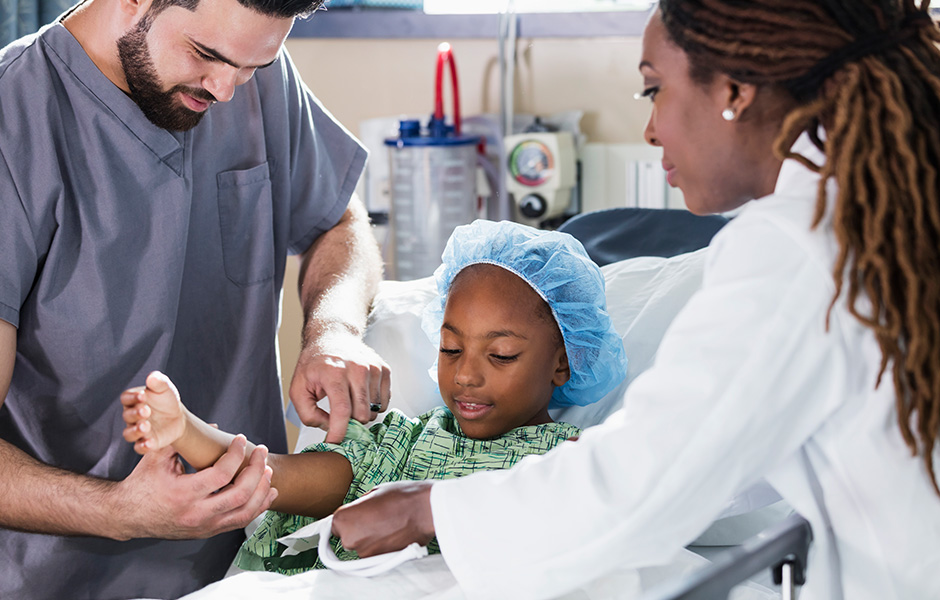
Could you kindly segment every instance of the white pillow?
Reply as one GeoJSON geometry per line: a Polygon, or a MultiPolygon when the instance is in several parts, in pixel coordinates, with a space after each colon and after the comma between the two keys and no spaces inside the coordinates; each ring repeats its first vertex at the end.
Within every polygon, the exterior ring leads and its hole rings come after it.
{"type": "Polygon", "coordinates": [[[421,328],[421,319],[424,308],[436,295],[436,286],[432,276],[412,281],[382,281],[373,303],[373,308],[369,318],[364,341],[386,360],[391,370],[391,391],[390,408],[395,408],[412,417],[420,415],[442,404],[438,386],[431,378],[428,371],[439,351],[430,341],[421,328]]]}
{"type": "Polygon", "coordinates": [[[628,363],[627,375],[622,383],[599,401],[591,405],[566,407],[550,411],[554,420],[568,422],[583,428],[601,423],[612,413],[621,407],[625,389],[637,376],[651,366],[666,329],[691,296],[701,287],[703,266],[707,249],[703,249],[669,258],[653,257],[640,257],[612,263],[601,268],[605,279],[608,310],[615,328],[621,334],[628,363]]]}

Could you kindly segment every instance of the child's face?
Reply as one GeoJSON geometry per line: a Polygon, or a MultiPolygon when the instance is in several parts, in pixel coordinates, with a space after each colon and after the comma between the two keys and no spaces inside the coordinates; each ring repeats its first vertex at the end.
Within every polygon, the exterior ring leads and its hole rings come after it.
{"type": "Polygon", "coordinates": [[[456,417],[464,433],[471,438],[484,439],[499,436],[517,427],[551,422],[547,409],[554,387],[565,384],[569,375],[567,358],[558,328],[544,302],[528,284],[514,274],[497,266],[484,264],[468,267],[455,278],[448,295],[441,332],[438,380],[443,400],[456,417]]]}

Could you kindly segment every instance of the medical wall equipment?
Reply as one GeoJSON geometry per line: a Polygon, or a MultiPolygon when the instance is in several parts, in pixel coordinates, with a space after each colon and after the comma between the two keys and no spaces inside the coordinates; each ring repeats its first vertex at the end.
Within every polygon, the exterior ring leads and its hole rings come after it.
{"type": "Polygon", "coordinates": [[[576,154],[573,135],[566,131],[554,132],[543,131],[510,135],[504,138],[508,163],[506,174],[507,189],[513,200],[516,221],[533,224],[561,215],[571,205],[571,194],[576,182],[576,154]]]}
{"type": "Polygon", "coordinates": [[[568,132],[541,131],[514,135],[514,87],[518,25],[515,13],[515,0],[506,0],[500,5],[497,40],[500,83],[500,112],[504,134],[503,145],[509,162],[503,164],[505,186],[513,209],[513,220],[533,226],[564,213],[571,204],[571,193],[577,182],[577,158],[573,135],[568,132]]]}
{"type": "Polygon", "coordinates": [[[440,263],[440,255],[454,227],[474,221],[479,211],[477,191],[477,166],[480,137],[462,135],[457,74],[451,46],[445,42],[438,49],[435,88],[435,108],[424,133],[419,121],[411,119],[401,120],[398,138],[388,138],[384,142],[389,152],[390,210],[391,277],[400,280],[412,280],[430,275],[440,263]],[[453,94],[453,125],[446,125],[443,107],[442,80],[445,63],[449,65],[453,94]]]}

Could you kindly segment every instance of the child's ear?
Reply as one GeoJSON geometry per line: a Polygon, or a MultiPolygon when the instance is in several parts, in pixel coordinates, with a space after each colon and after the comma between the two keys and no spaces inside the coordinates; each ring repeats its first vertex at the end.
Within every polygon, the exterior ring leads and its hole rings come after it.
{"type": "Polygon", "coordinates": [[[565,384],[570,378],[570,369],[567,354],[563,345],[560,349],[557,359],[556,367],[552,381],[555,386],[559,387],[565,384]]]}

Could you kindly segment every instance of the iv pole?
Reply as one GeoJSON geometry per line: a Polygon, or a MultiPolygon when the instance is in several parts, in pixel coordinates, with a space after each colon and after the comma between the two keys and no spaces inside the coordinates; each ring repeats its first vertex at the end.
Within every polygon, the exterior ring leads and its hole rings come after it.
{"type": "MultiPolygon", "coordinates": [[[[502,138],[513,133],[514,105],[514,85],[516,54],[516,44],[518,24],[513,0],[507,0],[498,14],[498,49],[500,104],[500,123],[502,130],[502,138]]],[[[498,198],[500,199],[497,213],[495,217],[499,220],[512,220],[512,212],[505,181],[505,172],[507,168],[505,150],[501,142],[499,154],[500,161],[498,183],[498,198]]]]}

